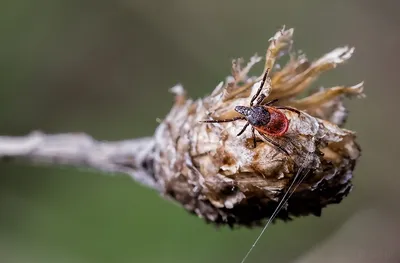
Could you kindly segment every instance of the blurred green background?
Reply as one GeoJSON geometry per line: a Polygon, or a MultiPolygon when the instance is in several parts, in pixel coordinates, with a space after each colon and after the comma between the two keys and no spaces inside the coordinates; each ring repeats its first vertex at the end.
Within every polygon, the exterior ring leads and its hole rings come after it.
{"type": "MultiPolygon", "coordinates": [[[[314,59],[339,46],[350,44],[356,47],[356,53],[349,63],[323,76],[315,85],[333,86],[339,84],[353,85],[365,79],[367,99],[346,101],[351,113],[346,127],[357,131],[364,154],[356,167],[353,192],[339,205],[333,205],[324,210],[321,218],[311,217],[298,219],[290,223],[280,222],[269,228],[247,262],[292,262],[300,257],[307,262],[329,262],[335,257],[342,256],[333,262],[399,262],[400,237],[399,192],[400,181],[395,163],[399,156],[397,101],[400,92],[398,87],[400,2],[387,0],[379,1],[347,0],[333,1],[257,1],[199,0],[143,1],[117,0],[113,1],[67,0],[2,0],[0,6],[0,135],[23,135],[33,130],[41,130],[47,133],[84,131],[101,140],[117,140],[151,135],[156,127],[156,118],[166,116],[174,99],[167,89],[181,82],[193,98],[207,95],[230,71],[231,59],[264,53],[269,39],[282,24],[295,28],[295,48],[304,50],[310,59],[314,59]]],[[[0,163],[0,262],[71,262],[75,263],[132,262],[239,262],[261,230],[216,228],[189,214],[180,207],[160,198],[156,193],[137,184],[126,176],[109,176],[90,171],[56,167],[36,167],[20,164],[0,163]]]]}

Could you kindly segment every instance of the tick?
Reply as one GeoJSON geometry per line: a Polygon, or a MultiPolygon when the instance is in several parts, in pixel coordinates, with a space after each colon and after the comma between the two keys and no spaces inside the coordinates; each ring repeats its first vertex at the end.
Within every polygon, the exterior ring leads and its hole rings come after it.
{"type": "Polygon", "coordinates": [[[239,120],[246,120],[247,122],[242,129],[237,135],[238,136],[242,135],[250,125],[252,130],[254,149],[257,145],[255,131],[265,140],[273,145],[282,152],[289,156],[289,154],[286,149],[269,137],[281,137],[285,135],[288,130],[290,121],[280,109],[283,109],[295,112],[300,115],[300,112],[294,108],[282,106],[271,106],[279,100],[275,99],[263,104],[263,102],[266,96],[260,92],[265,84],[268,74],[268,69],[264,75],[260,86],[256,93],[252,98],[249,106],[236,106],[235,109],[241,116],[229,119],[215,120],[204,120],[203,123],[214,123],[231,122],[239,120]]]}

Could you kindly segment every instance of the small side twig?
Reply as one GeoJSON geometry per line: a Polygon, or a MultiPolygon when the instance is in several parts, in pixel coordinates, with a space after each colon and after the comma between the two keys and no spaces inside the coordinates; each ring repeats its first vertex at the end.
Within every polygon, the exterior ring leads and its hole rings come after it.
{"type": "Polygon", "coordinates": [[[0,159],[4,159],[14,161],[22,160],[37,163],[53,165],[58,164],[86,168],[90,168],[110,173],[122,173],[130,175],[133,179],[153,189],[159,189],[158,185],[153,175],[151,164],[152,160],[149,157],[154,148],[154,141],[152,137],[113,142],[96,141],[90,136],[83,133],[69,133],[65,134],[49,135],[39,132],[34,132],[26,136],[0,136],[0,159]]]}

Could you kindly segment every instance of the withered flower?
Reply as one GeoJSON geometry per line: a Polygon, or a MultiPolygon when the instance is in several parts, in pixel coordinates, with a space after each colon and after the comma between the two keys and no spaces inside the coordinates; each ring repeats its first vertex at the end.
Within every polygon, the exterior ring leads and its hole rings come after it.
{"type": "Polygon", "coordinates": [[[348,113],[343,103],[344,97],[363,97],[363,82],[353,86],[339,86],[320,90],[302,98],[298,98],[313,82],[323,72],[334,68],[351,57],[354,48],[345,47],[337,48],[315,61],[311,61],[303,54],[297,53],[292,50],[293,29],[282,29],[271,39],[265,58],[264,72],[258,77],[247,76],[253,65],[261,61],[261,57],[255,56],[243,68],[241,59],[233,61],[232,74],[219,84],[209,96],[196,100],[187,99],[182,86],[175,86],[172,90],[176,95],[175,105],[156,130],[153,157],[154,175],[163,194],[174,199],[180,203],[189,211],[210,222],[218,224],[253,226],[262,224],[262,220],[270,217],[290,186],[296,181],[287,201],[276,217],[283,220],[288,220],[295,216],[321,215],[321,209],[330,204],[340,203],[352,188],[353,171],[360,154],[360,148],[355,141],[356,137],[353,131],[342,128],[348,113]],[[238,105],[248,105],[259,87],[262,77],[270,68],[268,80],[262,91],[269,100],[278,99],[277,105],[294,107],[300,114],[286,110],[281,110],[291,122],[288,131],[282,138],[271,138],[282,146],[291,154],[284,154],[257,134],[257,147],[253,148],[251,130],[247,129],[241,136],[237,136],[246,121],[238,121],[222,123],[204,123],[200,121],[227,119],[240,116],[234,109],[238,105]],[[279,67],[275,61],[283,57],[289,57],[285,66],[279,67]]]}
{"type": "Polygon", "coordinates": [[[128,174],[138,181],[177,201],[189,211],[210,222],[218,224],[253,226],[261,224],[267,218],[273,219],[272,215],[279,204],[284,204],[275,218],[287,220],[293,217],[312,214],[319,216],[325,206],[339,202],[351,191],[353,171],[360,154],[360,148],[355,141],[355,132],[342,128],[348,113],[343,103],[344,97],[363,97],[363,83],[348,87],[339,86],[307,93],[311,95],[300,98],[303,93],[322,72],[334,68],[351,57],[354,48],[345,47],[337,48],[315,61],[308,60],[304,54],[297,53],[292,50],[293,29],[281,29],[271,40],[266,54],[264,70],[258,77],[250,77],[249,73],[253,65],[261,61],[261,57],[255,56],[243,68],[241,59],[233,61],[232,74],[219,84],[209,96],[196,100],[187,99],[183,87],[179,85],[171,89],[176,95],[175,102],[170,112],[160,124],[154,136],[115,142],[96,141],[87,134],[67,134],[49,135],[37,132],[24,136],[0,136],[0,160],[17,160],[22,159],[34,162],[88,167],[107,172],[128,174]],[[277,99],[276,109],[285,115],[290,124],[283,136],[271,138],[257,135],[255,149],[251,128],[238,136],[246,122],[242,120],[222,123],[204,123],[200,121],[229,119],[240,116],[234,109],[238,105],[249,106],[251,99],[256,95],[264,76],[268,77],[260,92],[267,97],[265,101],[277,99]],[[282,57],[289,58],[283,67],[279,67],[276,61],[282,57]],[[278,106],[291,107],[296,111],[278,109],[278,106]]]}

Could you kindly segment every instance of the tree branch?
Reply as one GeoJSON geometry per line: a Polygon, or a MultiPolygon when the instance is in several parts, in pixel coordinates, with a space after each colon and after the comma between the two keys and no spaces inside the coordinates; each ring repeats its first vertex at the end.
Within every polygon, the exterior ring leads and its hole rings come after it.
{"type": "Polygon", "coordinates": [[[154,142],[153,138],[149,137],[137,139],[113,142],[97,141],[87,134],[81,133],[72,133],[53,135],[49,135],[39,132],[34,132],[26,136],[17,137],[15,136],[0,136],[0,159],[13,160],[17,160],[21,159],[32,162],[52,165],[57,164],[96,169],[105,172],[128,174],[135,180],[153,189],[160,188],[154,178],[149,157],[154,149],[154,142]]]}

